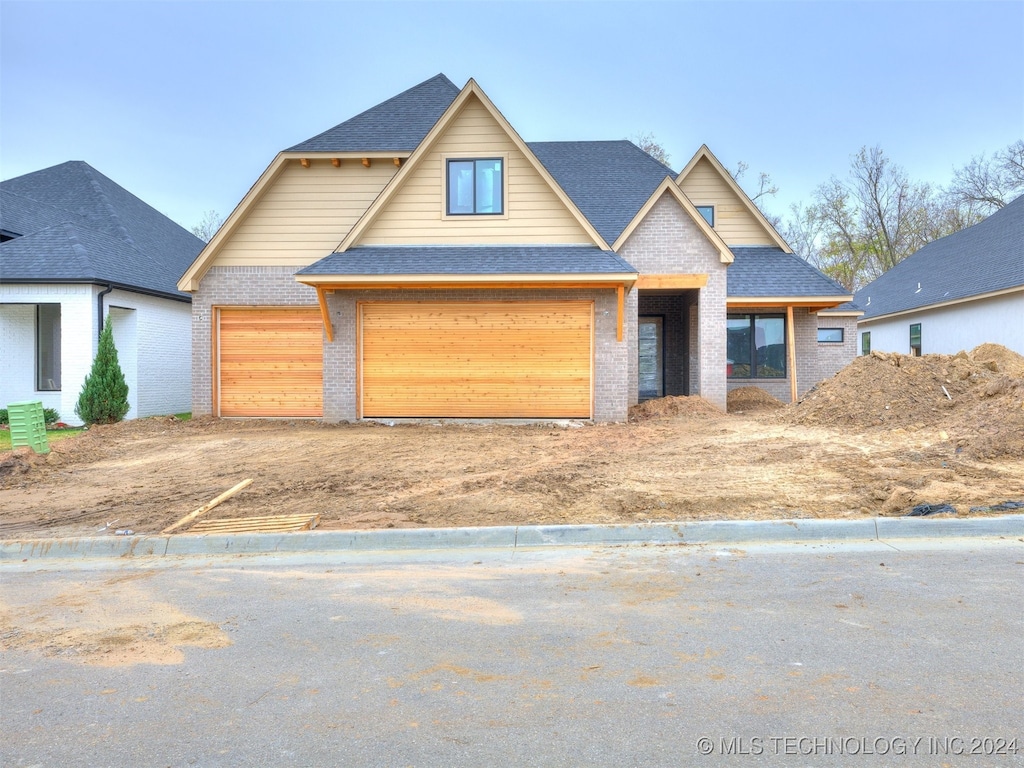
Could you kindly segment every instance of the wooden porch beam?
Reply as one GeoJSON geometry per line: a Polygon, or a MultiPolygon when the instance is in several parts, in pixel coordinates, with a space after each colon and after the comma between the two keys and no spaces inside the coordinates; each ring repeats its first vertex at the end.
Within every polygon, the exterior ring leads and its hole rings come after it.
{"type": "Polygon", "coordinates": [[[617,342],[623,342],[624,311],[624,303],[625,287],[623,284],[619,284],[616,288],[617,298],[617,342]]]}
{"type": "Polygon", "coordinates": [[[796,403],[798,390],[796,360],[795,335],[794,313],[792,305],[787,305],[786,310],[786,321],[787,351],[790,378],[791,398],[791,403],[796,403]]]}
{"type": "Polygon", "coordinates": [[[670,273],[668,274],[640,274],[637,279],[636,287],[642,290],[660,289],[665,290],[682,290],[697,289],[707,287],[708,275],[704,274],[670,273]]]}

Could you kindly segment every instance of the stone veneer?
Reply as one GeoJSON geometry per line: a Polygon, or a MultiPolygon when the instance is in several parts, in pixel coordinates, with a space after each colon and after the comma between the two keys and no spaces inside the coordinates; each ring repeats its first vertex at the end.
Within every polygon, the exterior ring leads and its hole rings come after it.
{"type": "MultiPolygon", "coordinates": [[[[466,290],[341,291],[328,295],[328,307],[334,331],[334,342],[324,342],[324,419],[330,421],[356,420],[356,306],[359,301],[521,301],[561,299],[594,301],[594,421],[624,421],[628,410],[627,362],[628,343],[616,341],[617,306],[615,290],[466,290]]],[[[294,280],[294,267],[214,267],[205,275],[193,299],[193,414],[210,414],[212,409],[211,308],[219,306],[316,306],[316,292],[294,280]]]]}

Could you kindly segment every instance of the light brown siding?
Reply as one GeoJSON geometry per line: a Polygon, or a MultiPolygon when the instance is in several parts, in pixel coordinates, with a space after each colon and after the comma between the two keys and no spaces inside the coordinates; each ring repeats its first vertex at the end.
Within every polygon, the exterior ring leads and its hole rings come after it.
{"type": "Polygon", "coordinates": [[[338,169],[327,159],[313,159],[309,168],[302,168],[297,160],[290,160],[220,250],[213,262],[214,266],[309,265],[325,257],[333,251],[398,170],[390,160],[374,160],[367,169],[356,159],[345,159],[338,169]]]}
{"type": "Polygon", "coordinates": [[[715,218],[714,229],[728,245],[764,245],[775,246],[775,242],[757,219],[750,212],[739,198],[708,160],[701,158],[679,185],[683,191],[695,206],[715,205],[715,218]]]}
{"type": "Polygon", "coordinates": [[[220,415],[254,417],[320,417],[323,411],[323,356],[322,325],[319,309],[313,308],[267,309],[225,309],[218,310],[218,366],[220,415]]]}
{"type": "Polygon", "coordinates": [[[419,165],[360,239],[360,244],[400,244],[593,243],[584,229],[479,100],[470,98],[445,132],[435,143],[419,165]],[[443,176],[445,155],[468,157],[506,156],[507,193],[506,216],[444,217],[445,207],[443,176]]]}
{"type": "Polygon", "coordinates": [[[430,302],[370,303],[360,304],[362,417],[535,418],[590,418],[592,411],[593,301],[553,301],[521,302],[430,302]]]}

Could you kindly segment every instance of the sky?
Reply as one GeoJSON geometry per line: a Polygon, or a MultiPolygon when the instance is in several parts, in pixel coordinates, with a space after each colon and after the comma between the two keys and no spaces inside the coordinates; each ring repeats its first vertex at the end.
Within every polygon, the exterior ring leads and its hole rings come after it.
{"type": "Polygon", "coordinates": [[[473,77],[526,141],[618,139],[653,133],[679,171],[703,143],[730,169],[742,160],[750,169],[740,182],[750,191],[761,171],[769,173],[780,191],[762,207],[784,215],[792,203],[809,202],[817,185],[848,173],[851,156],[864,146],[879,146],[915,180],[941,185],[974,156],[996,152],[1024,136],[1024,2],[558,2],[281,2],[213,1],[60,2],[0,0],[0,178],[7,179],[69,160],[83,160],[188,229],[208,211],[229,215],[277,153],[443,71],[459,87],[473,77]]]}

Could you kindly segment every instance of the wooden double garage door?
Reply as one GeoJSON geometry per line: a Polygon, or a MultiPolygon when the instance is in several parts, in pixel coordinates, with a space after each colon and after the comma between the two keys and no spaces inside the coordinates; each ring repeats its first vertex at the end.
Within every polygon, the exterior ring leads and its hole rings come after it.
{"type": "MultiPolygon", "coordinates": [[[[358,415],[365,418],[435,417],[442,418],[590,418],[593,411],[593,301],[565,301],[515,302],[367,302],[358,304],[357,353],[358,415]]],[[[323,371],[321,318],[317,309],[219,309],[219,411],[222,416],[322,416],[323,371]]]]}

